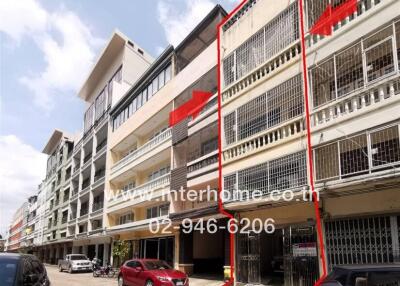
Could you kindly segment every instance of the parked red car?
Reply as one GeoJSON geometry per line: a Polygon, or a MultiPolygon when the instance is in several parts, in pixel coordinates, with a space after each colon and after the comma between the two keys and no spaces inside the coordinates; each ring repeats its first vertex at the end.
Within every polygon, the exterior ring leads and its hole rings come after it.
{"type": "Polygon", "coordinates": [[[186,274],[172,268],[164,261],[152,259],[138,259],[134,260],[127,260],[120,268],[120,273],[118,279],[118,286],[189,286],[189,280],[186,274]]]}

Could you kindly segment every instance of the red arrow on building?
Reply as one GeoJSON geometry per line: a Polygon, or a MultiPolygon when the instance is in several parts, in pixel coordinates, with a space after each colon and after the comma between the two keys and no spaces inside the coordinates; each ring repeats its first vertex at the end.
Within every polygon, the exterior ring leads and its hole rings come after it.
{"type": "Polygon", "coordinates": [[[193,91],[191,99],[174,110],[170,112],[169,119],[169,123],[170,127],[171,127],[180,122],[191,115],[194,120],[198,116],[210,98],[213,94],[209,92],[201,91],[193,91]]]}
{"type": "Polygon", "coordinates": [[[347,17],[353,14],[357,11],[357,0],[348,0],[338,6],[334,7],[330,4],[326,8],[314,25],[310,30],[311,34],[328,36],[332,34],[332,27],[347,17]]]}

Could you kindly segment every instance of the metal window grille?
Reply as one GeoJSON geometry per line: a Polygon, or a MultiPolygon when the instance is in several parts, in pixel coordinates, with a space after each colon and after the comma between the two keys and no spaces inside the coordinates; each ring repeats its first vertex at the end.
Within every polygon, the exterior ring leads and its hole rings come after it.
{"type": "Polygon", "coordinates": [[[223,60],[224,86],[227,86],[247,74],[268,59],[276,55],[299,38],[298,2],[296,1],[288,7],[266,25],[247,40],[233,52],[225,58],[223,60]]]}
{"type": "Polygon", "coordinates": [[[342,52],[336,56],[336,69],[337,91],[337,96],[340,97],[345,95],[364,86],[363,70],[362,53],[361,42],[355,45],[342,52]]]}
{"type": "Polygon", "coordinates": [[[226,144],[230,144],[236,141],[236,112],[232,112],[224,117],[224,126],[225,138],[226,144]]]}
{"type": "Polygon", "coordinates": [[[368,153],[367,138],[366,133],[361,135],[356,136],[340,141],[339,145],[340,151],[340,167],[341,175],[344,177],[355,175],[368,171],[369,167],[368,153]]]}
{"type": "Polygon", "coordinates": [[[224,177],[224,190],[232,194],[234,193],[237,188],[236,181],[236,173],[232,174],[229,175],[225,176],[224,177]]]}
{"type": "Polygon", "coordinates": [[[263,130],[267,129],[267,113],[266,94],[263,94],[242,106],[237,109],[238,131],[238,140],[243,139],[259,132],[263,130]]]}
{"type": "Polygon", "coordinates": [[[334,63],[334,59],[332,58],[325,62],[317,65],[311,69],[310,74],[311,79],[312,77],[312,87],[313,103],[314,107],[322,105],[336,98],[335,89],[335,80],[334,63]]]}
{"type": "MultiPolygon", "coordinates": [[[[314,107],[318,107],[331,101],[346,95],[355,90],[362,88],[367,84],[392,73],[396,70],[394,59],[395,55],[393,48],[394,38],[393,24],[392,24],[383,29],[364,40],[360,40],[357,44],[353,45],[313,66],[309,71],[310,75],[312,98],[314,107]]],[[[396,32],[399,36],[396,40],[397,44],[397,53],[400,57],[400,33],[400,24],[396,22],[396,32]]]]}
{"type": "Polygon", "coordinates": [[[370,132],[354,136],[324,146],[318,147],[314,149],[314,158],[316,177],[317,181],[349,177],[385,168],[391,168],[395,164],[400,164],[400,142],[398,125],[394,125],[370,132]]]}
{"type": "Polygon", "coordinates": [[[249,39],[240,46],[236,51],[237,73],[237,77],[240,78],[248,73],[253,69],[265,61],[265,53],[264,32],[265,31],[261,30],[255,34],[249,39]]]}
{"type": "Polygon", "coordinates": [[[267,40],[265,44],[265,59],[268,59],[277,54],[281,51],[286,47],[295,41],[299,38],[298,2],[296,1],[282,12],[265,26],[265,37],[267,40]]]}
{"type": "Polygon", "coordinates": [[[331,1],[329,0],[307,0],[305,4],[306,4],[307,18],[308,29],[311,29],[324,12],[328,5],[331,1]]]}
{"type": "Polygon", "coordinates": [[[372,163],[372,167],[381,166],[397,162],[400,162],[400,149],[399,130],[397,125],[392,127],[388,128],[371,133],[371,147],[372,163]]]}
{"type": "Polygon", "coordinates": [[[367,78],[368,82],[375,80],[393,72],[395,70],[394,67],[393,40],[393,28],[394,27],[390,26],[380,31],[368,38],[364,42],[364,46],[366,59],[367,71],[367,78]]]}
{"type": "Polygon", "coordinates": [[[318,181],[326,179],[331,179],[339,177],[339,171],[338,148],[338,143],[334,143],[315,149],[315,162],[316,180],[318,181]]]}
{"type": "Polygon", "coordinates": [[[235,56],[233,53],[231,54],[223,60],[223,70],[224,82],[224,86],[227,86],[235,81],[236,76],[235,75],[235,56]]]}
{"type": "Polygon", "coordinates": [[[398,247],[400,243],[392,240],[399,235],[393,235],[398,229],[399,216],[392,220],[390,216],[375,216],[377,217],[339,219],[325,222],[325,228],[326,244],[328,263],[330,270],[336,265],[357,264],[367,264],[392,263],[399,259],[394,255],[399,251],[398,247]]]}
{"type": "Polygon", "coordinates": [[[307,176],[306,155],[305,151],[301,151],[272,161],[269,164],[269,191],[290,189],[306,185],[307,183],[307,176]]]}
{"type": "Polygon", "coordinates": [[[246,191],[250,193],[255,190],[262,191],[264,195],[275,190],[285,190],[303,186],[307,184],[307,177],[306,154],[304,150],[296,153],[292,154],[239,171],[238,172],[238,191],[246,191]]]}
{"type": "Polygon", "coordinates": [[[238,172],[238,190],[243,191],[252,191],[256,190],[261,191],[265,194],[268,193],[268,162],[266,163],[260,164],[250,168],[242,170],[238,172]]]}
{"type": "Polygon", "coordinates": [[[245,104],[232,113],[226,116],[224,122],[226,141],[228,145],[236,141],[236,132],[238,133],[237,139],[240,140],[247,138],[255,134],[282,123],[302,114],[304,111],[303,87],[301,74],[300,74],[282,83],[263,94],[245,104]],[[237,131],[235,128],[235,111],[237,114],[237,131]]]}
{"type": "Polygon", "coordinates": [[[301,74],[300,74],[286,81],[274,88],[267,92],[267,106],[268,128],[275,126],[290,119],[300,115],[304,112],[303,87],[301,74]]]}

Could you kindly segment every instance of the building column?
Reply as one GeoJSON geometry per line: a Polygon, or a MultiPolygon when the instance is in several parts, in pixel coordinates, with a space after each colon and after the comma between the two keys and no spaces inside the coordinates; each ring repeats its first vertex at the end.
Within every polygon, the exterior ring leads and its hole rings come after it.
{"type": "MultiPolygon", "coordinates": [[[[109,258],[109,245],[111,244],[105,243],[104,245],[103,258],[102,256],[103,266],[106,266],[108,264],[110,256],[109,258]]],[[[110,263],[111,265],[111,262],[110,263]]]]}
{"type": "Polygon", "coordinates": [[[88,253],[88,245],[83,245],[82,250],[83,253],[81,254],[85,254],[87,257],[88,253]]]}
{"type": "Polygon", "coordinates": [[[193,260],[193,232],[189,233],[184,233],[181,227],[179,235],[179,270],[184,272],[189,275],[193,274],[193,265],[194,267],[193,260]]]}

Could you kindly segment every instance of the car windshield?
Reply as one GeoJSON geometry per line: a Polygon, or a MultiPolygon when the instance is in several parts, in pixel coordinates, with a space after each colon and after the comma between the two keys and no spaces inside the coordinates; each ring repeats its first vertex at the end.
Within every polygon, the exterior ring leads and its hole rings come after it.
{"type": "Polygon", "coordinates": [[[18,260],[14,258],[4,257],[0,257],[0,276],[3,283],[5,283],[1,285],[9,286],[14,285],[14,281],[16,276],[18,260]]]}
{"type": "Polygon", "coordinates": [[[166,262],[162,261],[159,261],[155,260],[153,261],[145,261],[143,262],[146,269],[151,270],[158,270],[171,269],[171,268],[166,262]]]}
{"type": "Polygon", "coordinates": [[[70,260],[87,260],[87,257],[83,255],[74,255],[70,257],[70,260]]]}

